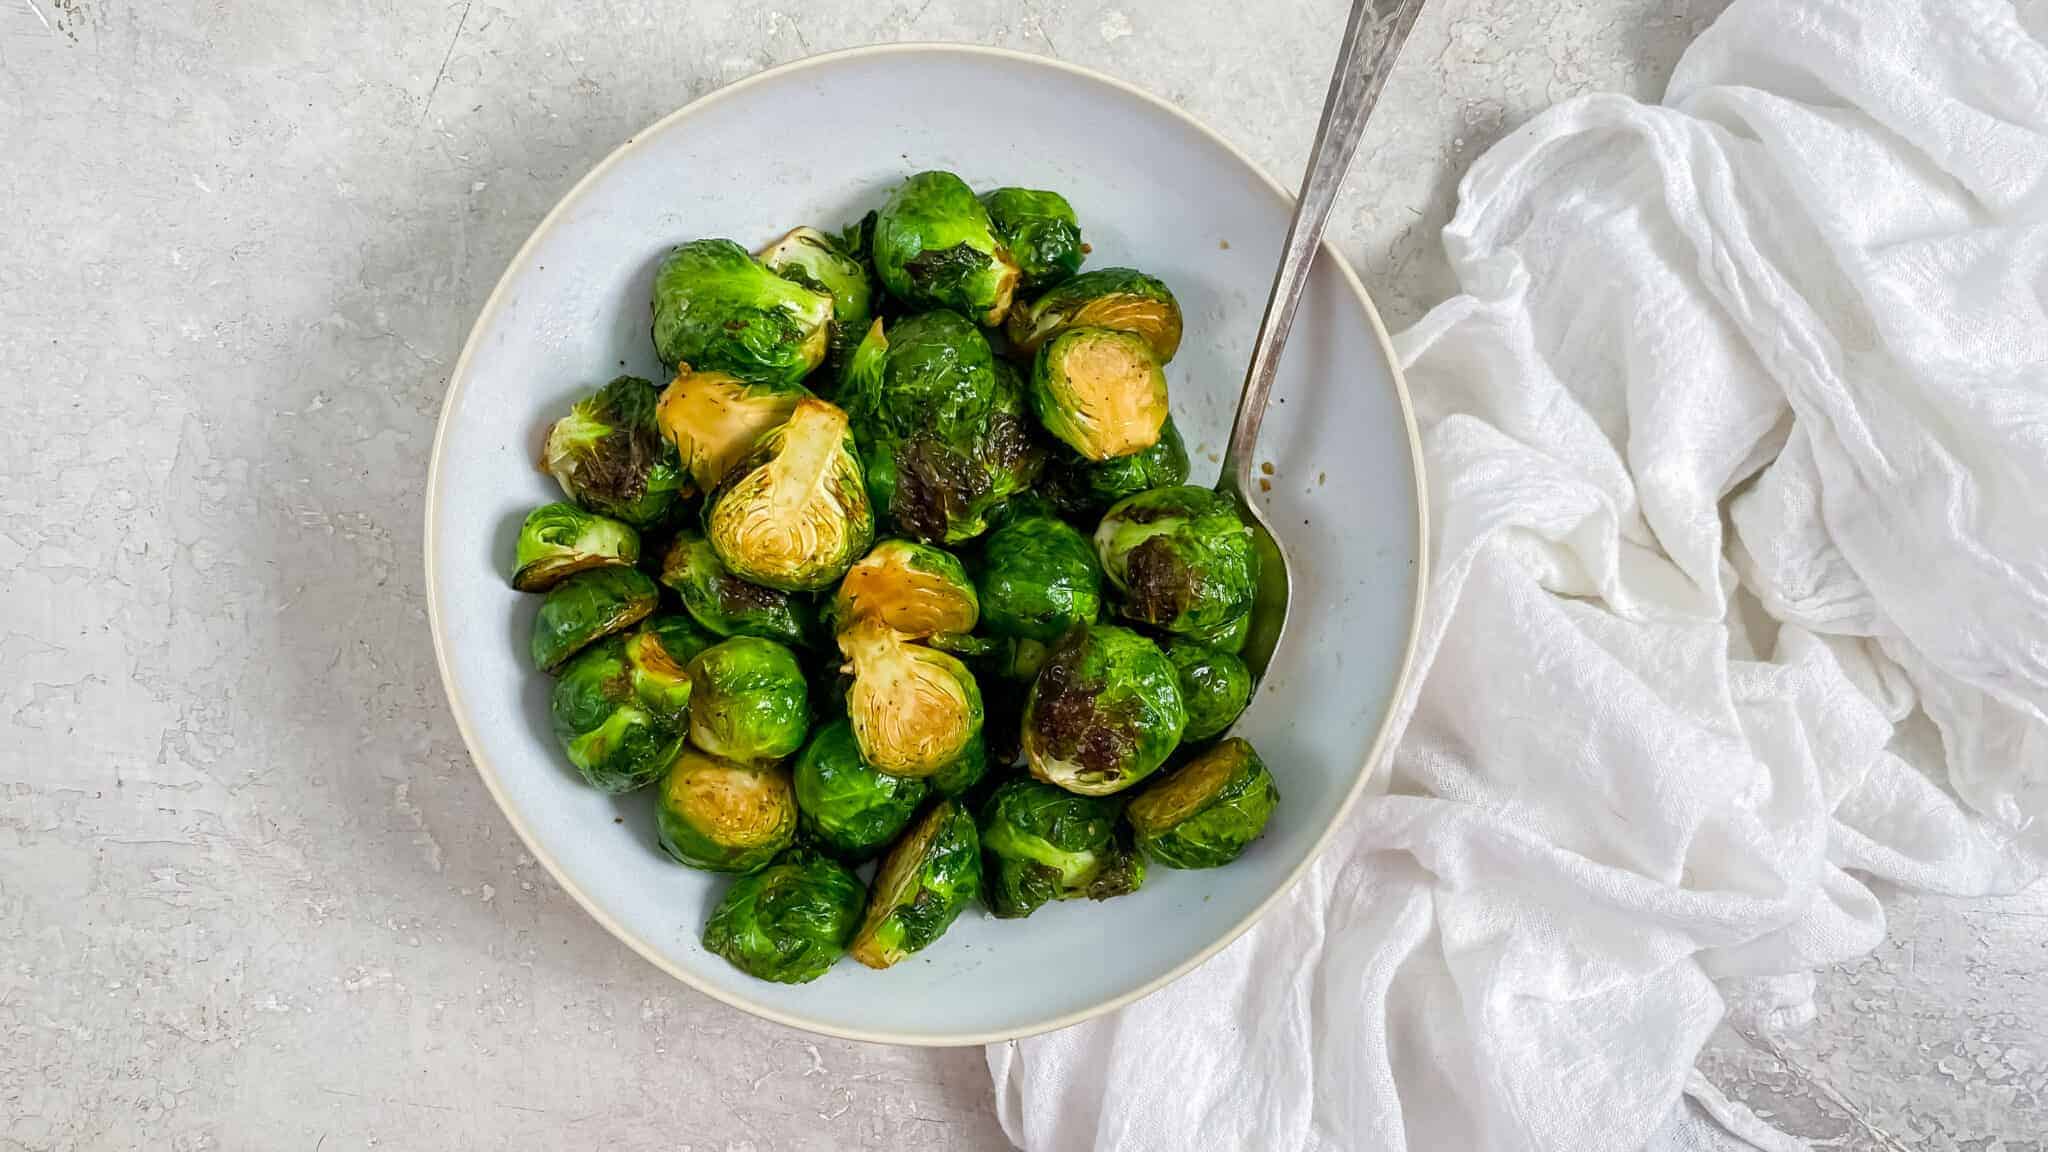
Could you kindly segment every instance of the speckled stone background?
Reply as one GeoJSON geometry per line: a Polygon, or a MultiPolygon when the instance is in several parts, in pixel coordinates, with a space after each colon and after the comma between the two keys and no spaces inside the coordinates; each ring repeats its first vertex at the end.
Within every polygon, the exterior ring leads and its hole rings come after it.
{"type": "MultiPolygon", "coordinates": [[[[1304,159],[1345,6],[1342,0],[1118,0],[1115,7],[1050,0],[819,0],[804,6],[647,0],[0,0],[0,1149],[664,1148],[668,1152],[1001,1148],[980,1051],[899,1051],[826,1041],[756,1022],[671,982],[588,922],[520,848],[468,765],[434,673],[421,590],[421,489],[442,387],[469,323],[516,245],[582,172],[640,126],[723,83],[803,54],[881,39],[966,39],[1059,56],[1117,74],[1179,102],[1290,180],[1304,159]]],[[[1899,897],[1884,950],[1820,978],[1820,1023],[1790,1037],[1719,1036],[1704,1062],[1711,1078],[1787,1128],[1832,1149],[2036,1149],[2048,1128],[2048,896],[1993,902],[1899,897]]],[[[1449,289],[1436,238],[1468,160],[1547,103],[1592,89],[1651,97],[1721,0],[1433,0],[1387,93],[1332,231],[1400,327],[1449,289]]],[[[801,151],[799,124],[762,144],[801,151]]]]}

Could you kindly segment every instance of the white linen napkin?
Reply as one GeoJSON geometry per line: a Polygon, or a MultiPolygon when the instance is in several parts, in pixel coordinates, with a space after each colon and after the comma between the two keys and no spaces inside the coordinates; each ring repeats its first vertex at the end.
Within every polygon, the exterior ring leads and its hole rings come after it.
{"type": "Polygon", "coordinates": [[[2048,48],[2029,30],[2040,10],[1981,0],[1740,0],[1686,53],[1662,107],[1597,96],[1556,107],[1493,148],[1467,175],[1445,244],[1462,290],[1397,341],[1424,431],[1435,535],[1432,585],[1404,736],[1368,798],[1288,900],[1204,968],[1120,1013],[1068,1030],[987,1050],[1004,1129],[1030,1152],[1220,1149],[1610,1149],[1792,1146],[1693,1072],[1698,1049],[1727,1010],[1779,1028],[1811,1016],[1805,972],[1865,953],[1882,938],[1883,912],[1858,875],[1949,893],[2007,892],[2037,875],[2048,842],[2048,505],[2048,48]]]}

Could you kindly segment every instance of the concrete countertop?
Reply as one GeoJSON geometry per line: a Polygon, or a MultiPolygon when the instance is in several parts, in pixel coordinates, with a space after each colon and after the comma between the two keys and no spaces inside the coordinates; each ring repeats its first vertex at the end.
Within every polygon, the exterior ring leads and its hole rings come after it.
{"type": "MultiPolygon", "coordinates": [[[[616,143],[676,106],[763,66],[878,39],[971,40],[1057,56],[1120,75],[1185,106],[1291,182],[1306,154],[1345,5],[1341,0],[1241,3],[900,0],[799,5],[543,0],[0,0],[0,950],[0,1150],[665,1147],[669,1151],[1001,1148],[980,1051],[907,1051],[826,1041],[758,1022],[673,983],[589,922],[521,849],[477,779],[445,708],[426,631],[419,553],[425,462],[446,377],[469,324],[507,259],[555,199],[616,143]]],[[[2048,1128],[2047,898],[1990,902],[1903,898],[1884,951],[1821,977],[1821,1021],[1797,1038],[1719,1036],[1704,1067],[1735,1095],[1828,1148],[2019,1148],[2048,1128]]],[[[1541,107],[1586,90],[1652,96],[1721,0],[1434,0],[1389,87],[1332,230],[1398,329],[1449,289],[1437,238],[1469,159],[1541,107]]]]}

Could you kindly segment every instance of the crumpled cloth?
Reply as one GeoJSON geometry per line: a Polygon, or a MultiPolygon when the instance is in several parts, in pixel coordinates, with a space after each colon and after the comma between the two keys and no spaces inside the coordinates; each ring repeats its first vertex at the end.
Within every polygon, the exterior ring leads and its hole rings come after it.
{"type": "Polygon", "coordinates": [[[1864,954],[1882,939],[1883,913],[1865,878],[1957,895],[2012,891],[2042,868],[2048,788],[2048,64],[2042,11],[1984,0],[1737,0],[1685,55],[1661,107],[1596,96],[1557,106],[1497,145],[1470,170],[1444,243],[1462,291],[1397,340],[1423,428],[1435,538],[1416,688],[1396,713],[1406,732],[1326,854],[1276,911],[1199,971],[1109,1018],[987,1050],[1002,1125],[1029,1152],[1248,1149],[1634,1150],[1797,1146],[1715,1091],[1693,1068],[1702,1043],[1729,1011],[1756,1028],[1794,1027],[1811,1017],[1811,969],[1864,954]]]}

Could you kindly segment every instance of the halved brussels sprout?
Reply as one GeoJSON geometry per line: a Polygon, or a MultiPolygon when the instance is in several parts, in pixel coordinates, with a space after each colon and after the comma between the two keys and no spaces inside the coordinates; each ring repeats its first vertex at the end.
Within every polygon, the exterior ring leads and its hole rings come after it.
{"type": "Polygon", "coordinates": [[[588,509],[642,528],[661,522],[674,507],[686,486],[675,451],[661,436],[654,415],[660,391],[648,380],[622,375],[594,393],[574,403],[569,414],[552,424],[542,453],[546,467],[569,497],[588,509]]]}
{"type": "Polygon", "coordinates": [[[852,942],[851,953],[858,962],[873,968],[887,968],[936,941],[980,890],[980,852],[974,819],[958,801],[944,798],[933,805],[890,850],[877,871],[863,921],[852,942]]]}
{"type": "Polygon", "coordinates": [[[1179,634],[1181,638],[1215,651],[1236,655],[1241,653],[1248,639],[1251,620],[1251,612],[1246,612],[1212,627],[1191,629],[1179,634]]]}
{"type": "Polygon", "coordinates": [[[726,372],[693,370],[685,365],[660,396],[655,418],[662,433],[677,449],[680,459],[699,491],[710,492],[731,468],[747,456],[763,436],[786,423],[798,402],[811,394],[802,385],[779,383],[748,383],[726,372]]]}
{"type": "Polygon", "coordinates": [[[1048,516],[1026,516],[1008,521],[987,538],[979,584],[983,618],[988,629],[999,634],[1045,642],[1055,641],[1075,625],[1094,621],[1101,606],[1101,576],[1094,550],[1088,540],[1064,521],[1048,516]]]}
{"type": "Polygon", "coordinates": [[[822,362],[828,347],[834,303],[830,295],[776,276],[730,239],[704,239],[675,247],[657,270],[653,291],[653,337],[660,359],[672,369],[687,364],[696,369],[722,371],[752,382],[795,384],[822,362]]]}
{"type": "Polygon", "coordinates": [[[1183,485],[1188,478],[1190,463],[1186,447],[1170,413],[1160,425],[1158,438],[1153,445],[1133,454],[1095,462],[1073,452],[1060,452],[1047,464],[1044,491],[1062,514],[1075,519],[1098,520],[1102,512],[1121,499],[1153,488],[1183,485]]]}
{"type": "Polygon", "coordinates": [[[743,579],[787,591],[812,591],[832,586],[866,550],[873,538],[874,522],[854,440],[844,411],[823,401],[807,398],[799,401],[786,424],[765,435],[752,455],[730,471],[708,498],[704,512],[705,535],[728,568],[743,579]]]}
{"type": "Polygon", "coordinates": [[[1033,367],[1030,392],[1033,407],[1045,428],[1088,460],[1100,461],[1141,452],[1157,443],[1168,413],[1167,385],[1164,373],[1143,337],[1106,328],[1070,328],[1041,347],[1033,367]]]}
{"type": "Polygon", "coordinates": [[[566,577],[582,571],[609,566],[632,566],[639,559],[640,541],[634,529],[624,523],[591,513],[569,503],[557,502],[538,507],[525,518],[517,539],[512,587],[524,592],[545,592],[566,577]]]}
{"type": "Polygon", "coordinates": [[[992,326],[1003,322],[1019,279],[1019,269],[993,232],[988,211],[959,176],[939,170],[912,175],[890,195],[878,213],[872,240],[873,257],[878,275],[889,292],[915,307],[956,309],[992,326]]]}
{"type": "Polygon", "coordinates": [[[941,549],[896,538],[880,542],[847,572],[834,598],[831,610],[833,628],[843,631],[867,620],[885,625],[904,638],[913,640],[971,632],[980,618],[975,587],[958,559],[941,549]]]}
{"type": "Polygon", "coordinates": [[[979,733],[983,719],[981,692],[972,674],[960,660],[944,652],[908,642],[884,624],[859,623],[840,634],[840,644],[854,676],[847,697],[848,713],[862,754],[872,766],[894,775],[930,777],[956,762],[979,733]]]}
{"type": "Polygon", "coordinates": [[[664,850],[681,863],[711,872],[750,873],[762,868],[793,842],[797,826],[797,811],[788,772],[776,766],[743,764],[684,746],[671,763],[661,784],[657,806],[658,839],[664,850]]]}
{"type": "Polygon", "coordinates": [[[1278,789],[1265,765],[1246,741],[1230,737],[1167,774],[1129,803],[1126,813],[1140,847],[1161,864],[1182,869],[1219,867],[1236,859],[1262,832],[1279,799],[1278,789]]]}
{"type": "Polygon", "coordinates": [[[1177,669],[1181,691],[1188,718],[1182,737],[1187,741],[1205,740],[1226,730],[1247,707],[1252,689],[1252,679],[1248,668],[1238,656],[1176,638],[1167,640],[1163,646],[1167,656],[1177,669]]]}
{"type": "Polygon", "coordinates": [[[644,631],[625,637],[611,637],[583,650],[567,663],[551,694],[552,728],[568,757],[589,785],[607,793],[624,793],[658,779],[680,748],[691,685],[680,667],[669,660],[660,642],[644,631]]]}
{"type": "Polygon", "coordinates": [[[753,636],[797,647],[810,643],[816,630],[814,611],[808,601],[781,590],[754,584],[730,573],[707,539],[688,532],[678,533],[664,558],[660,582],[676,592],[686,610],[701,626],[722,637],[753,636]]]}
{"type": "Polygon", "coordinates": [[[1244,525],[1231,499],[1209,489],[1181,486],[1151,490],[1126,499],[1111,508],[1097,528],[1094,542],[1105,573],[1123,597],[1119,610],[1124,616],[1177,634],[1217,629],[1252,610],[1259,567],[1249,528],[1244,525]]]}
{"type": "Polygon", "coordinates": [[[806,983],[824,974],[843,954],[860,922],[867,892],[855,874],[843,864],[799,846],[783,853],[767,869],[735,879],[709,918],[703,934],[704,947],[755,978],[784,983],[806,983]]]}
{"type": "Polygon", "coordinates": [[[795,762],[793,776],[801,827],[805,832],[847,859],[858,863],[879,853],[908,826],[928,792],[927,781],[880,772],[862,758],[850,723],[840,720],[818,728],[795,762]]]}
{"type": "Polygon", "coordinates": [[[989,764],[989,756],[986,738],[986,721],[983,730],[976,733],[962,753],[949,764],[925,779],[934,791],[943,796],[961,796],[975,787],[986,775],[989,764]]]}
{"type": "Polygon", "coordinates": [[[983,857],[982,896],[992,912],[1002,918],[1026,917],[1049,901],[1084,897],[1100,901],[1137,890],[1145,875],[1144,860],[1120,830],[1118,801],[1078,795],[1036,780],[1021,777],[1001,784],[983,806],[978,829],[983,857]]]}
{"type": "Polygon", "coordinates": [[[988,515],[1007,498],[1030,487],[1043,463],[1043,453],[1034,438],[1023,383],[1006,363],[995,360],[983,335],[959,315],[941,311],[908,318],[886,329],[878,321],[852,358],[841,392],[862,444],[867,480],[877,512],[906,534],[929,542],[954,543],[977,536],[986,529],[988,515]]]}
{"type": "Polygon", "coordinates": [[[548,592],[536,617],[530,644],[530,656],[536,668],[552,673],[578,651],[598,639],[619,632],[651,614],[658,603],[659,589],[647,576],[632,567],[608,567],[581,572],[562,581],[548,592]]]}
{"type": "Polygon", "coordinates": [[[1187,720],[1174,666],[1152,641],[1130,630],[1107,624],[1075,627],[1052,649],[1028,696],[1024,710],[1022,744],[1032,773],[1041,779],[1082,795],[1107,795],[1126,789],[1157,770],[1180,740],[1187,720]]]}
{"type": "Polygon", "coordinates": [[[1020,288],[1034,292],[1076,274],[1086,254],[1076,214],[1065,198],[1055,192],[1006,187],[989,192],[982,197],[996,235],[1003,241],[1020,270],[1020,288]]]}
{"type": "Polygon", "coordinates": [[[752,637],[734,637],[701,651],[687,666],[695,694],[690,711],[689,740],[701,750],[729,759],[750,762],[777,760],[801,748],[808,723],[807,682],[794,653],[779,643],[752,637]]]}
{"type": "Polygon", "coordinates": [[[866,270],[858,258],[842,248],[838,241],[814,228],[799,226],[757,254],[760,263],[782,278],[828,294],[833,301],[831,346],[835,353],[850,352],[869,326],[873,290],[866,270]]]}
{"type": "Polygon", "coordinates": [[[1176,300],[1163,281],[1129,268],[1104,268],[1074,276],[1050,288],[1030,305],[1012,308],[1006,330],[1018,352],[1030,354],[1060,333],[1076,327],[1096,327],[1128,332],[1144,337],[1160,365],[1172,361],[1182,338],[1182,313],[1176,300]]]}

